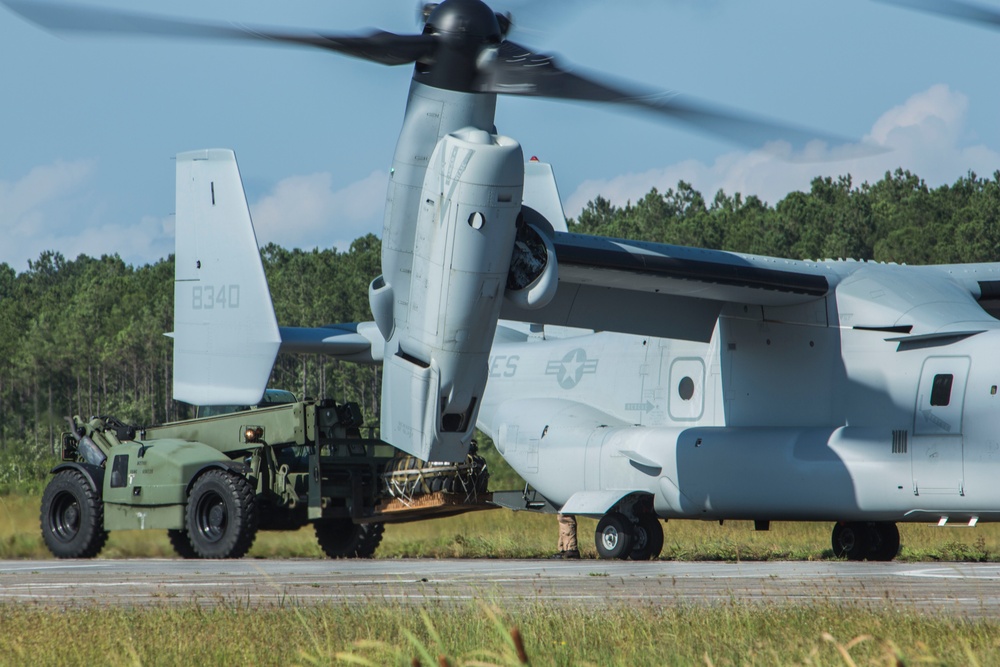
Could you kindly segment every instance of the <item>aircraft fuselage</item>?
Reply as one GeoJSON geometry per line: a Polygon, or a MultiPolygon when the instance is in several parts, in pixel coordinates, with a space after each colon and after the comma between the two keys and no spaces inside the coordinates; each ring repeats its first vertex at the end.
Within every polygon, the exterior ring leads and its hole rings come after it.
{"type": "Polygon", "coordinates": [[[1000,435],[998,431],[1000,368],[995,352],[1000,342],[1000,329],[994,328],[944,344],[903,347],[889,331],[764,320],[759,308],[722,316],[708,344],[612,333],[594,333],[561,338],[512,334],[498,337],[491,356],[490,379],[479,423],[514,469],[553,503],[575,513],[601,516],[628,494],[650,494],[656,514],[665,518],[780,520],[963,522],[1000,519],[1000,435]]]}

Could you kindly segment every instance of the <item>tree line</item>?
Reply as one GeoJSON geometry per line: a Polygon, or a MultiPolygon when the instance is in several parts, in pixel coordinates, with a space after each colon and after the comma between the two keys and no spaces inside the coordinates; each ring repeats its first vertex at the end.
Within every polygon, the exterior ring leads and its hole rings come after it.
{"type": "MultiPolygon", "coordinates": [[[[112,415],[136,425],[193,417],[193,407],[172,400],[172,342],[165,334],[172,331],[174,257],[134,268],[115,254],[94,258],[82,254],[73,261],[56,252],[43,252],[39,258],[28,262],[28,270],[18,274],[8,264],[0,264],[0,451],[25,447],[43,454],[52,450],[68,415],[112,415]]],[[[271,243],[261,250],[279,323],[291,326],[319,326],[332,323],[371,320],[367,302],[367,284],[379,271],[380,241],[371,235],[357,239],[347,252],[287,250],[271,243]]],[[[328,359],[280,354],[272,374],[271,385],[293,390],[300,396],[347,396],[377,410],[379,389],[377,369],[328,359]]]]}
{"type": "MultiPolygon", "coordinates": [[[[63,428],[66,415],[113,415],[134,424],[149,424],[192,416],[192,409],[171,399],[171,340],[163,334],[172,330],[173,257],[135,268],[116,255],[68,259],[56,252],[44,252],[21,273],[0,263],[0,449],[48,453],[63,428]]],[[[756,197],[718,192],[710,201],[684,181],[662,193],[654,189],[637,202],[616,206],[600,196],[589,203],[570,229],[576,232],[794,258],[851,258],[915,264],[1000,261],[1000,171],[987,180],[970,173],[953,184],[932,188],[911,172],[897,170],[875,183],[855,186],[850,177],[814,179],[808,192],[793,192],[772,206],[756,197]]],[[[288,327],[370,320],[366,286],[379,272],[380,240],[370,235],[357,239],[348,250],[290,250],[270,243],[261,251],[279,323],[288,327]]],[[[321,357],[279,355],[270,385],[292,390],[299,396],[328,396],[360,402],[370,422],[377,422],[380,386],[377,367],[356,365],[321,357]]]]}
{"type": "Polygon", "coordinates": [[[571,229],[578,232],[797,259],[830,259],[847,258],[916,264],[1000,261],[1000,170],[987,180],[970,173],[953,184],[932,188],[910,171],[896,170],[875,183],[854,186],[850,176],[815,178],[808,192],[792,192],[772,207],[755,196],[728,195],[720,190],[710,202],[685,181],[663,193],[654,189],[638,201],[618,208],[600,196],[587,205],[571,229]]]}

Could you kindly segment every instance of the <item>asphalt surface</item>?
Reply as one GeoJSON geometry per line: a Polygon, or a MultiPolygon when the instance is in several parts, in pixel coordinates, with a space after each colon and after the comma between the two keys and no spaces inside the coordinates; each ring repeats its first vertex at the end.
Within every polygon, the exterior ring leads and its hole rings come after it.
{"type": "Polygon", "coordinates": [[[28,603],[57,606],[183,604],[238,604],[249,606],[325,603],[444,603],[486,599],[494,603],[536,602],[591,605],[624,604],[658,605],[731,603],[806,604],[818,601],[974,617],[1000,616],[1000,564],[940,563],[758,562],[742,563],[507,560],[413,559],[391,560],[267,560],[191,561],[164,559],[83,561],[0,561],[0,603],[28,603]]]}

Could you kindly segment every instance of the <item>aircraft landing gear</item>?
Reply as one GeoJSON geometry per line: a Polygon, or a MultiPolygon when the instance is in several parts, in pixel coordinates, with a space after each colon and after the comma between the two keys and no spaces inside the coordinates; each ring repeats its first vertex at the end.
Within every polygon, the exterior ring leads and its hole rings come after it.
{"type": "Polygon", "coordinates": [[[632,560],[654,560],[659,556],[663,548],[664,536],[662,524],[654,514],[644,514],[639,516],[634,526],[634,537],[632,550],[628,558],[632,560]]]}
{"type": "Polygon", "coordinates": [[[633,520],[620,512],[609,512],[599,521],[595,535],[595,543],[599,557],[603,559],[614,559],[649,560],[657,558],[662,550],[664,539],[662,524],[653,513],[643,513],[633,520]]]}
{"type": "Polygon", "coordinates": [[[891,561],[897,555],[900,545],[900,539],[897,525],[892,522],[838,522],[834,527],[832,537],[833,552],[836,557],[856,561],[868,560],[875,561],[891,561]]]}
{"type": "Polygon", "coordinates": [[[603,559],[627,559],[631,553],[633,538],[633,528],[631,522],[622,514],[618,512],[610,512],[603,517],[598,524],[595,534],[595,544],[599,557],[603,559]]]}

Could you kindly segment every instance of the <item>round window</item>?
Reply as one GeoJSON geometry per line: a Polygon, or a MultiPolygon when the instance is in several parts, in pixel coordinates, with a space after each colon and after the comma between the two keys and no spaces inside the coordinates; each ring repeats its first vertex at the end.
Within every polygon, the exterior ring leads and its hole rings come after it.
{"type": "Polygon", "coordinates": [[[694,381],[689,377],[686,376],[680,380],[678,387],[678,392],[681,399],[686,401],[691,399],[693,397],[695,388],[694,381]]]}

